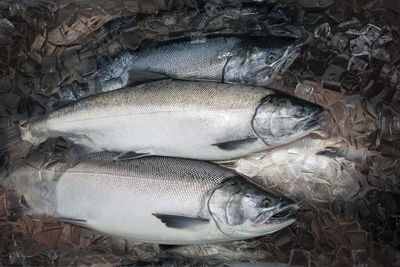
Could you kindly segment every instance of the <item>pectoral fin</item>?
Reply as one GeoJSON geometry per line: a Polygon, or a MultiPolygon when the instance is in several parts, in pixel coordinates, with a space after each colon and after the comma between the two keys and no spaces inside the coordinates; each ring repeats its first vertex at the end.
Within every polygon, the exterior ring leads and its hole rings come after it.
{"type": "Polygon", "coordinates": [[[236,166],[236,161],[234,160],[230,160],[232,161],[215,162],[216,163],[221,166],[225,168],[232,169],[234,169],[236,166]]]}
{"type": "Polygon", "coordinates": [[[230,141],[212,144],[213,146],[217,146],[219,148],[223,150],[227,150],[229,151],[237,149],[247,145],[249,145],[257,141],[258,137],[249,137],[249,138],[237,140],[230,141]]]}
{"type": "Polygon", "coordinates": [[[182,216],[173,215],[159,214],[155,214],[153,213],[154,216],[161,220],[167,227],[180,229],[187,228],[195,226],[202,225],[209,223],[209,219],[199,218],[194,218],[182,216]]]}
{"type": "Polygon", "coordinates": [[[164,79],[168,79],[169,77],[164,74],[155,72],[143,71],[138,71],[130,70],[128,73],[128,84],[131,85],[135,85],[142,84],[147,82],[160,80],[164,79]]]}
{"type": "Polygon", "coordinates": [[[144,152],[145,153],[140,153],[132,151],[128,151],[130,152],[124,152],[120,154],[115,157],[114,158],[115,161],[118,161],[127,160],[140,158],[148,156],[150,156],[150,153],[144,152]]]}
{"type": "Polygon", "coordinates": [[[55,217],[55,219],[62,222],[74,224],[80,226],[86,226],[87,222],[87,221],[83,219],[71,218],[59,217],[55,217]]]}

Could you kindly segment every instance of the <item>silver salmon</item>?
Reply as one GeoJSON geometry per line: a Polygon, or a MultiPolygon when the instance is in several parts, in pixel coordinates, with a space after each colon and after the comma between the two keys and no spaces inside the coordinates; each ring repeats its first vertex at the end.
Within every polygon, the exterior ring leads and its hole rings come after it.
{"type": "Polygon", "coordinates": [[[38,164],[29,162],[12,173],[6,180],[24,196],[31,209],[30,213],[50,215],[59,220],[84,226],[108,234],[143,242],[166,244],[190,244],[245,239],[265,235],[279,230],[295,222],[297,205],[290,199],[266,190],[223,168],[209,162],[163,157],[150,157],[127,161],[113,161],[114,154],[102,152],[83,156],[77,165],[70,167],[62,161],[44,165],[40,168],[35,168],[38,164]]]}
{"type": "Polygon", "coordinates": [[[322,111],[321,107],[303,100],[260,87],[206,82],[194,82],[165,80],[146,84],[135,87],[113,91],[79,100],[44,117],[26,124],[21,128],[23,140],[37,145],[50,137],[62,137],[78,145],[83,152],[115,151],[123,153],[120,157],[131,158],[153,155],[179,157],[206,160],[223,160],[236,158],[272,147],[291,142],[312,132],[320,126],[321,120],[317,117],[322,111]]]}
{"type": "Polygon", "coordinates": [[[286,70],[299,54],[299,47],[292,42],[284,42],[280,40],[268,39],[263,42],[246,41],[236,37],[210,38],[203,42],[178,42],[145,51],[133,53],[127,51],[123,53],[111,63],[100,69],[71,86],[63,87],[60,92],[61,100],[72,100],[101,92],[105,92],[125,87],[132,84],[144,81],[170,78],[188,80],[209,81],[258,85],[264,86],[276,80],[280,73],[286,70]]]}

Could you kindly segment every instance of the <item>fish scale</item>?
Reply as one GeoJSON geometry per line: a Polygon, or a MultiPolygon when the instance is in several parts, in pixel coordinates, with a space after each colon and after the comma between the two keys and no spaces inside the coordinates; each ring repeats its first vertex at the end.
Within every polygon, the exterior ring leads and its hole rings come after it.
{"type": "MultiPolygon", "coordinates": [[[[126,86],[129,82],[128,73],[129,70],[138,70],[162,73],[172,78],[183,79],[194,79],[216,81],[222,81],[224,67],[228,59],[234,51],[234,47],[241,41],[237,38],[217,38],[211,39],[204,43],[194,43],[188,42],[176,43],[149,51],[143,51],[133,54],[127,52],[121,55],[119,59],[88,77],[88,81],[97,78],[106,88],[105,83],[116,78],[121,78],[119,88],[126,86]]],[[[115,82],[113,87],[104,91],[114,90],[115,86],[115,82]]]]}
{"type": "Polygon", "coordinates": [[[87,149],[87,152],[105,151],[114,151],[118,152],[131,151],[148,153],[154,155],[171,156],[209,160],[244,155],[255,150],[260,150],[268,148],[260,138],[254,145],[231,151],[221,149],[212,145],[220,142],[243,139],[254,135],[251,125],[252,117],[257,106],[262,99],[274,91],[258,87],[247,87],[243,85],[231,85],[207,82],[178,82],[169,80],[146,84],[133,88],[127,88],[80,100],[71,105],[51,113],[47,117],[30,123],[25,130],[23,138],[33,143],[39,143],[49,137],[62,136],[87,149]]]}
{"type": "Polygon", "coordinates": [[[150,52],[139,52],[132,60],[131,69],[140,69],[163,73],[172,78],[187,79],[197,79],[215,81],[222,81],[223,71],[225,65],[228,59],[235,51],[235,47],[241,40],[237,38],[218,38],[211,39],[206,42],[192,43],[187,42],[179,43],[175,43],[165,49],[157,49],[150,52]]]}
{"type": "Polygon", "coordinates": [[[270,233],[279,230],[295,221],[294,215],[273,217],[278,213],[293,206],[290,200],[261,188],[228,170],[209,162],[167,157],[150,157],[124,161],[114,161],[115,153],[100,152],[82,156],[74,153],[60,161],[49,158],[50,165],[42,164],[37,167],[29,161],[9,175],[6,180],[7,185],[14,188],[24,196],[31,210],[29,214],[46,214],[59,220],[84,226],[106,234],[144,242],[167,244],[190,244],[245,239],[270,233]],[[265,209],[263,205],[265,197],[272,206],[265,209]],[[258,223],[260,216],[272,220],[258,223]],[[238,218],[233,225],[228,219],[232,216],[238,218]],[[236,200],[234,205],[228,205],[232,199],[236,200]]]}
{"type": "Polygon", "coordinates": [[[275,91],[260,87],[220,83],[165,80],[109,92],[79,100],[67,106],[51,112],[46,116],[36,119],[21,127],[22,139],[36,145],[51,137],[60,136],[79,146],[83,153],[106,151],[125,153],[129,152],[134,157],[149,155],[170,156],[206,160],[220,160],[236,158],[301,138],[319,127],[318,122],[312,122],[312,128],[307,127],[307,122],[315,117],[322,109],[316,105],[290,96],[281,95],[275,91]],[[272,136],[276,132],[280,136],[272,136]]]}
{"type": "Polygon", "coordinates": [[[79,98],[101,92],[106,92],[129,86],[151,81],[169,78],[181,80],[211,81],[218,82],[247,84],[264,86],[276,80],[288,67],[299,54],[299,48],[292,42],[287,42],[270,38],[262,40],[246,40],[235,37],[218,37],[192,41],[180,41],[160,46],[152,49],[136,52],[125,51],[108,65],[79,80],[79,83],[63,86],[60,91],[60,99],[65,100],[75,100],[74,95],[79,98]]]}
{"type": "Polygon", "coordinates": [[[150,157],[129,161],[114,162],[109,155],[105,157],[97,154],[92,154],[83,159],[74,167],[62,173],[55,187],[57,208],[55,213],[58,217],[80,221],[85,221],[85,225],[93,229],[110,234],[140,241],[177,244],[182,243],[193,243],[233,239],[220,232],[207,211],[207,197],[222,181],[236,175],[211,163],[173,158],[150,157]],[[153,213],[180,215],[195,218],[200,216],[210,220],[210,224],[205,228],[201,228],[195,231],[175,229],[166,227],[153,213]]]}

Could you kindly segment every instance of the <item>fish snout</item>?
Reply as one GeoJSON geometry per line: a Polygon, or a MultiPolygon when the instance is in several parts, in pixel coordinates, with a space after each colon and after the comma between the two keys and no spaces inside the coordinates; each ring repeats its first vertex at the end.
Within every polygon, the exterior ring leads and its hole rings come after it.
{"type": "Polygon", "coordinates": [[[326,122],[327,120],[324,116],[325,112],[324,108],[318,105],[315,105],[311,107],[311,115],[310,117],[304,126],[306,129],[310,129],[315,127],[320,126],[326,122]]]}
{"type": "Polygon", "coordinates": [[[296,212],[298,208],[298,206],[294,200],[287,198],[285,198],[281,200],[281,202],[278,209],[277,208],[272,216],[271,215],[270,221],[273,222],[278,223],[282,223],[286,221],[296,219],[297,217],[296,212]]]}

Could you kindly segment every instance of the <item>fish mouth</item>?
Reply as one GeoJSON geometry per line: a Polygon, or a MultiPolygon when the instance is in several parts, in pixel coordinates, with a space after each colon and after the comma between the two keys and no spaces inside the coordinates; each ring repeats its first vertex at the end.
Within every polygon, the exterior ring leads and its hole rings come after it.
{"type": "Polygon", "coordinates": [[[296,215],[297,205],[291,205],[286,207],[277,213],[272,216],[268,219],[268,222],[273,223],[279,223],[293,219],[295,220],[297,217],[296,215]]]}
{"type": "Polygon", "coordinates": [[[327,119],[323,117],[319,117],[319,116],[310,120],[305,124],[304,128],[307,130],[308,130],[320,127],[323,124],[327,121],[327,119]]]}
{"type": "Polygon", "coordinates": [[[327,120],[324,116],[325,112],[322,112],[322,108],[313,112],[310,117],[306,122],[303,127],[306,130],[314,130],[318,128],[326,122],[327,120]]]}
{"type": "Polygon", "coordinates": [[[268,216],[267,214],[271,211],[267,211],[265,212],[260,214],[255,221],[257,226],[259,227],[264,225],[277,224],[283,223],[288,221],[291,220],[296,220],[297,216],[296,217],[296,212],[299,206],[295,204],[291,204],[281,208],[280,207],[275,210],[273,216],[268,216]]]}

